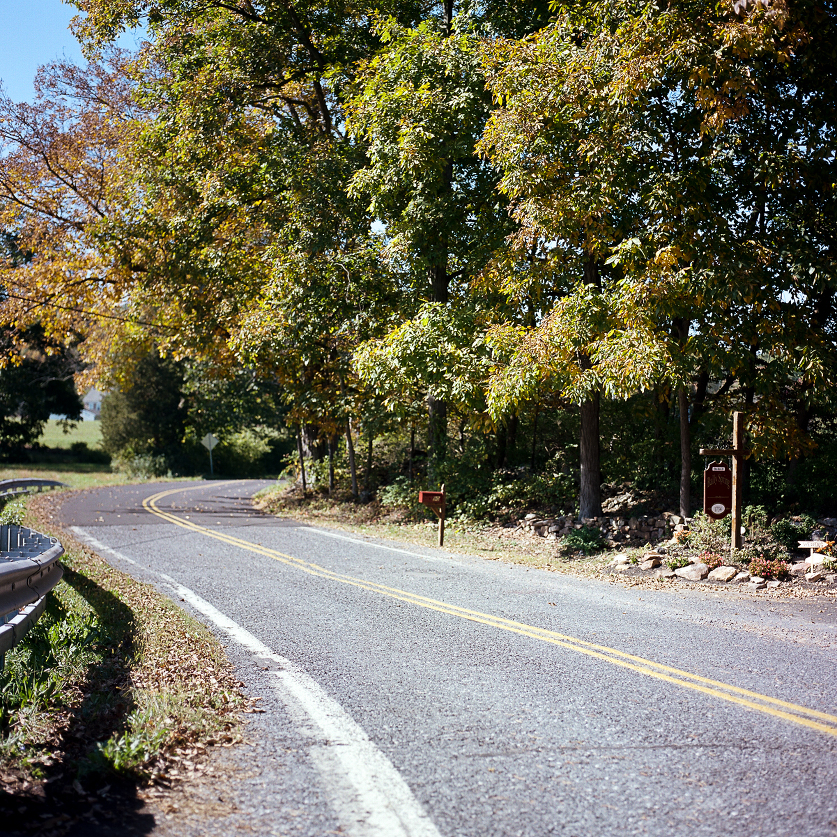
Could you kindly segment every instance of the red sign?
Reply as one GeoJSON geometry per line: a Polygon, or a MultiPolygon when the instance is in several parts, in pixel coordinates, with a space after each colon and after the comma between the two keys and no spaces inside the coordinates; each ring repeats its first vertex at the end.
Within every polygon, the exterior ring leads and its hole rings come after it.
{"type": "Polygon", "coordinates": [[[445,493],[440,491],[419,491],[419,503],[427,506],[438,515],[441,517],[445,509],[445,493]]]}
{"type": "Polygon", "coordinates": [[[715,520],[722,519],[732,511],[732,471],[728,465],[718,462],[710,462],[706,467],[704,474],[704,513],[715,520]]]}

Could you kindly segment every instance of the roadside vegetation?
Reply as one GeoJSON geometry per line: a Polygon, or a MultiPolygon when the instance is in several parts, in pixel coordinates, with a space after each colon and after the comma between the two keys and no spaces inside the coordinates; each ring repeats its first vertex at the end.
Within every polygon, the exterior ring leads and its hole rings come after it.
{"type": "MultiPolygon", "coordinates": [[[[5,668],[0,676],[0,807],[6,816],[25,824],[34,814],[77,814],[90,805],[95,794],[135,794],[138,787],[148,783],[168,785],[195,769],[207,746],[229,744],[237,740],[241,711],[247,708],[220,644],[207,629],[151,587],[117,571],[68,534],[55,529],[53,511],[60,495],[32,498],[24,518],[28,526],[57,535],[66,548],[64,577],[50,597],[47,611],[20,644],[7,654],[5,668]],[[38,810],[25,812],[27,798],[38,810]]],[[[22,517],[21,502],[6,510],[7,519],[22,517]]]]}

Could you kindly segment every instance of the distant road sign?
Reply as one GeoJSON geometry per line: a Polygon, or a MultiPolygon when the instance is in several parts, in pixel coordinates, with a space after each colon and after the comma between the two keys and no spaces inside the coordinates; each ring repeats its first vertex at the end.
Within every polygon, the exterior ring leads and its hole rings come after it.
{"type": "Polygon", "coordinates": [[[205,437],[202,440],[202,444],[211,452],[216,445],[217,445],[220,440],[211,433],[207,433],[205,437]]]}

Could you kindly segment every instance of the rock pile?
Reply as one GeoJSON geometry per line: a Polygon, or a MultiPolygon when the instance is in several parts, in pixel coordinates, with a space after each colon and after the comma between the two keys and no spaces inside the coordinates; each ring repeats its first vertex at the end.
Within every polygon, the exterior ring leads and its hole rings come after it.
{"type": "Polygon", "coordinates": [[[607,516],[579,519],[569,516],[553,518],[541,518],[531,512],[518,522],[519,527],[541,537],[560,538],[572,531],[585,527],[598,528],[609,546],[641,546],[646,543],[654,544],[669,540],[675,530],[684,528],[687,522],[681,517],[670,512],[665,512],[659,515],[648,515],[639,517],[607,516]]]}

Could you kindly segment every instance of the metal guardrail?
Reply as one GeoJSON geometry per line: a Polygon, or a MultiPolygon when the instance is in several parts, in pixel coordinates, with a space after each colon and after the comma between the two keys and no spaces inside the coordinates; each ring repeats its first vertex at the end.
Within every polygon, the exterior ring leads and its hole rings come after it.
{"type": "Polygon", "coordinates": [[[14,478],[12,479],[0,480],[0,500],[19,494],[29,493],[32,489],[37,489],[40,493],[44,488],[63,487],[65,484],[58,481],[38,478],[14,478]]]}
{"type": "Polygon", "coordinates": [[[43,613],[46,603],[46,596],[59,582],[63,574],[63,569],[58,560],[64,552],[63,546],[55,539],[21,526],[2,524],[0,528],[0,659],[17,644],[43,613]]]}

